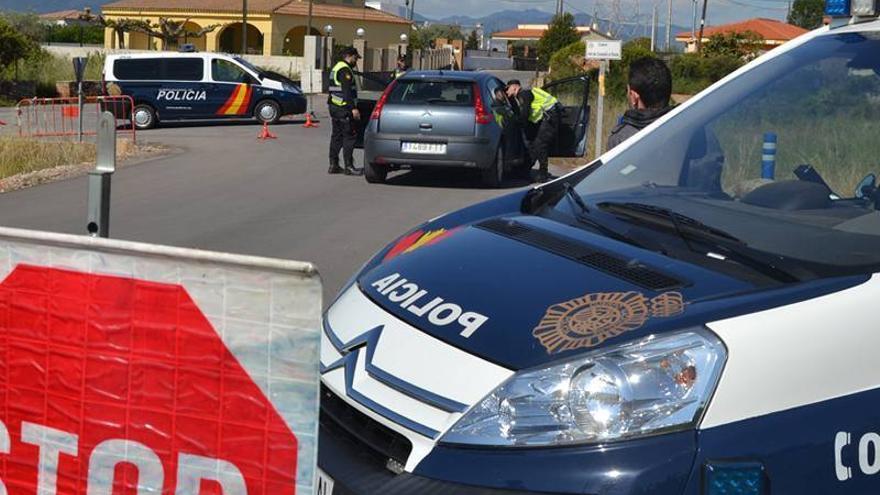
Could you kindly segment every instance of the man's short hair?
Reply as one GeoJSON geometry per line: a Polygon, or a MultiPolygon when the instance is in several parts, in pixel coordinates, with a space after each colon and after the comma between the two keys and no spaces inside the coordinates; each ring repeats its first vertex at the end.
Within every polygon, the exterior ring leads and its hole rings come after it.
{"type": "Polygon", "coordinates": [[[629,69],[628,82],[630,88],[637,93],[646,107],[651,108],[660,108],[668,106],[672,90],[672,78],[669,69],[662,60],[651,57],[643,57],[632,62],[629,69]]]}
{"type": "Polygon", "coordinates": [[[510,86],[515,85],[521,86],[521,84],[520,80],[516,79],[512,79],[507,82],[506,86],[510,86]]]}

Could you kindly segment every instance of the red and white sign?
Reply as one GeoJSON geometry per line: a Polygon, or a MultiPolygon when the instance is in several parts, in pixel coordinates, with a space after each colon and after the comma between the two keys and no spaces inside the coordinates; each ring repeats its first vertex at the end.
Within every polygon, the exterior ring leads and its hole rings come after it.
{"type": "MultiPolygon", "coordinates": [[[[250,368],[263,359],[269,368],[276,350],[267,345],[283,325],[251,323],[258,331],[240,338],[225,334],[215,323],[231,332],[254,316],[241,313],[243,302],[229,299],[248,291],[259,300],[259,287],[267,280],[285,286],[277,271],[232,267],[152,253],[138,263],[137,245],[108,241],[134,250],[128,256],[93,248],[46,246],[44,264],[33,264],[41,249],[20,249],[27,244],[5,244],[11,271],[0,284],[0,492],[12,495],[80,494],[85,495],[161,494],[176,495],[268,495],[304,493],[312,484],[317,416],[317,364],[310,382],[311,362],[284,364],[303,396],[281,401],[288,410],[280,412],[265,390],[288,379],[250,368]],[[180,283],[150,281],[143,269],[165,267],[163,279],[172,265],[181,273],[180,263],[191,264],[191,273],[217,274],[224,269],[219,316],[207,317],[181,277],[180,283]],[[54,259],[90,259],[89,265],[110,271],[127,266],[142,277],[104,274],[97,270],[62,267],[54,259]],[[236,349],[240,345],[256,346],[257,351],[236,349]]],[[[295,308],[291,294],[274,294],[270,303],[295,308]]],[[[311,332],[298,328],[295,334],[311,346],[311,332]]],[[[291,287],[303,287],[302,278],[294,277],[291,287]]],[[[270,306],[266,319],[281,318],[270,306]]],[[[210,293],[209,289],[192,287],[195,292],[210,293]]],[[[304,314],[319,314],[320,306],[304,314]]]]}

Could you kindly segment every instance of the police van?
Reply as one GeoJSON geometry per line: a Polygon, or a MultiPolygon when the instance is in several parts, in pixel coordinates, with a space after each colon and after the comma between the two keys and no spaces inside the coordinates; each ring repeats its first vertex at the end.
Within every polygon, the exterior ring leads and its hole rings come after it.
{"type": "Polygon", "coordinates": [[[352,278],[326,312],[321,347],[322,379],[319,478],[323,494],[687,494],[880,494],[880,192],[880,27],[874,0],[831,0],[827,7],[834,21],[754,60],[589,165],[549,183],[513,193],[430,220],[389,243],[352,278]]]}
{"type": "Polygon", "coordinates": [[[104,90],[107,95],[127,95],[133,98],[132,120],[138,129],[149,129],[162,121],[194,119],[256,118],[259,122],[275,123],[284,115],[300,114],[306,112],[306,100],[301,90],[293,82],[278,74],[267,72],[236,56],[211,53],[187,53],[164,52],[115,55],[107,55],[103,72],[104,90]]]}

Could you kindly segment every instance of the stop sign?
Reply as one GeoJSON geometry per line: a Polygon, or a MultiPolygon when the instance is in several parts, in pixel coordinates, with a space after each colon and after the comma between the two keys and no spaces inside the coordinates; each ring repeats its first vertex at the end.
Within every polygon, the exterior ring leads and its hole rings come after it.
{"type": "Polygon", "coordinates": [[[94,495],[159,493],[181,495],[294,494],[297,464],[297,438],[233,354],[182,286],[28,265],[19,265],[0,285],[0,478],[9,494],[83,494],[94,495]]]}

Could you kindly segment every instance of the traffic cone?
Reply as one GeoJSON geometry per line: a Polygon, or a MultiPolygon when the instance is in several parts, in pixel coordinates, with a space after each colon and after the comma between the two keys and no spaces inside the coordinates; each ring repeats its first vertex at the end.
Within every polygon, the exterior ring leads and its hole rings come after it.
{"type": "Polygon", "coordinates": [[[307,118],[305,123],[304,123],[303,127],[308,128],[317,128],[321,126],[317,123],[317,119],[313,120],[313,112],[311,112],[307,114],[307,118]]]}
{"type": "Polygon", "coordinates": [[[277,139],[277,136],[269,131],[268,123],[264,122],[261,132],[258,135],[258,140],[277,139]]]}

